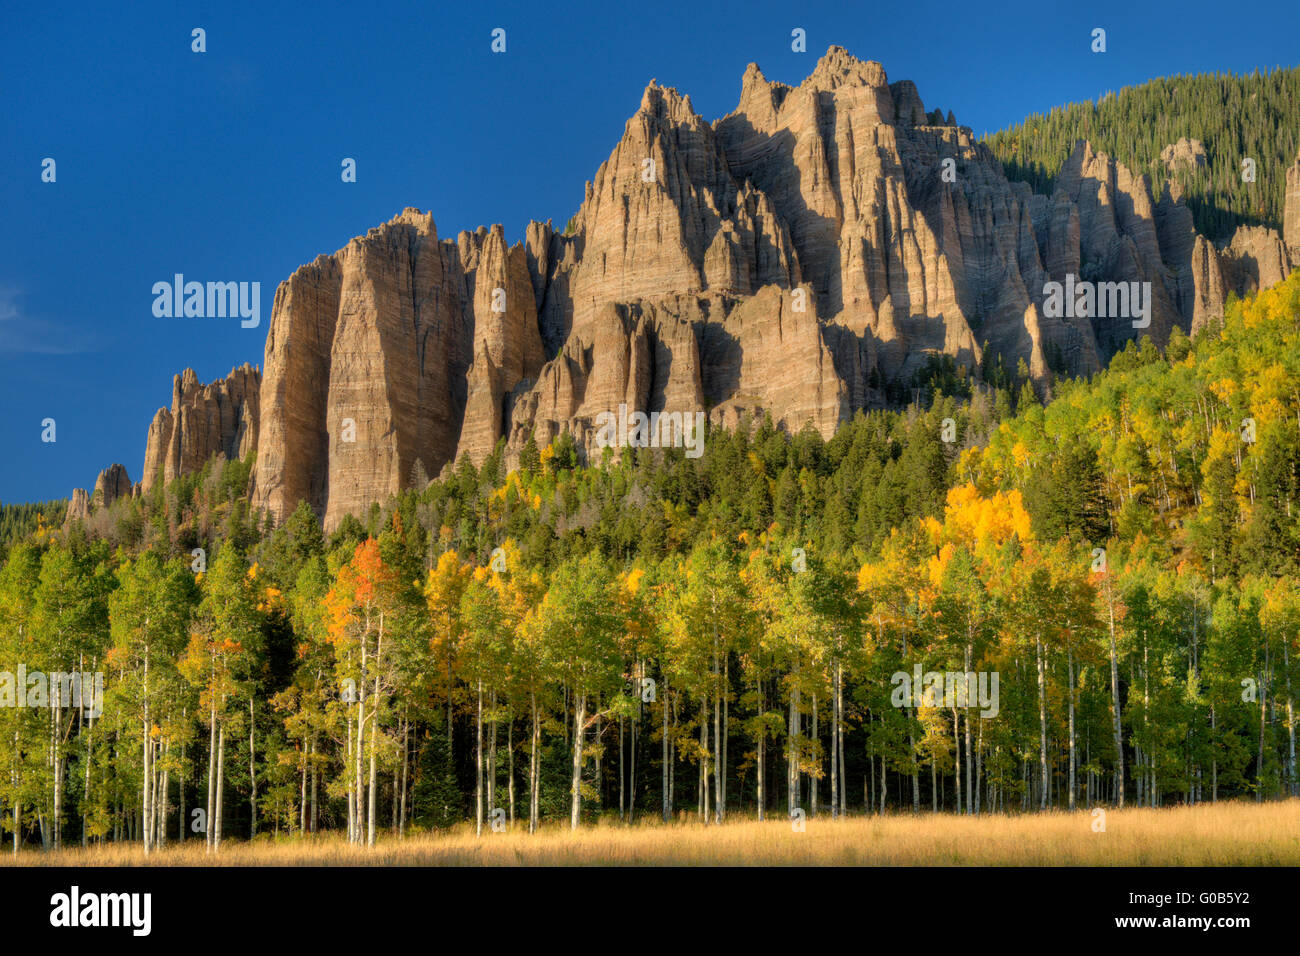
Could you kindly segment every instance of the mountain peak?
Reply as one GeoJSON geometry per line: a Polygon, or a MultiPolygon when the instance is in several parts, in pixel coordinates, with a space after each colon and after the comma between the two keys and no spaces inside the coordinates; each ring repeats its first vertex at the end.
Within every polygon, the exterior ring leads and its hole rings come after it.
{"type": "MultiPolygon", "coordinates": [[[[621,138],[587,187],[573,235],[532,223],[523,242],[508,247],[500,224],[437,243],[432,214],[411,207],[280,284],[268,329],[262,374],[249,367],[204,386],[191,369],[177,377],[171,409],[161,409],[150,428],[143,486],[199,470],[213,454],[232,460],[257,450],[250,501],[282,519],[306,499],[329,527],[465,457],[479,464],[503,439],[508,464],[531,439],[541,448],[567,432],[587,456],[599,457],[596,425],[603,412],[705,414],[720,428],[767,416],[793,434],[809,424],[827,438],[856,411],[888,405],[940,354],[977,376],[986,359],[1014,369],[1023,359],[1036,385],[1049,386],[1053,373],[1088,375],[1141,334],[1163,346],[1174,327],[1193,332],[1221,310],[1226,295],[1283,275],[1295,258],[1271,232],[1244,233],[1228,249],[1214,249],[1195,233],[1188,209],[1172,199],[1157,205],[1148,178],[1080,143],[1048,196],[1009,181],[1000,162],[959,130],[928,118],[912,81],[889,82],[882,66],[832,45],[797,89],[768,80],[755,62],[745,66],[739,108],[710,125],[697,115],[688,96],[651,79],[621,138]],[[1047,286],[1081,274],[1088,263],[1090,281],[1149,288],[1141,327],[1123,315],[1061,316],[1046,306],[1047,286]],[[940,176],[953,157],[955,178],[940,176]]],[[[1300,234],[1299,162],[1287,178],[1289,219],[1300,234]]]]}
{"type": "Polygon", "coordinates": [[[699,118],[692,107],[689,95],[683,96],[673,87],[665,87],[658,84],[657,80],[652,78],[644,90],[638,112],[677,123],[699,118]]]}
{"type": "Polygon", "coordinates": [[[805,82],[817,88],[831,90],[844,86],[862,86],[879,87],[888,85],[888,80],[883,66],[877,61],[859,59],[840,46],[832,45],[817,63],[812,73],[805,82]]]}

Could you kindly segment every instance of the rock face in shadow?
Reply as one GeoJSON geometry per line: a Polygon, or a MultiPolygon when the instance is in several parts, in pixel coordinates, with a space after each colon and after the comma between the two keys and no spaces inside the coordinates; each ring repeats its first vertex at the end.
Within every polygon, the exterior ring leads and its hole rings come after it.
{"type": "Polygon", "coordinates": [[[467,402],[455,457],[465,454],[478,463],[490,453],[505,432],[516,387],[534,382],[545,360],[538,322],[536,293],[524,245],[507,246],[500,225],[471,234],[462,233],[457,244],[466,275],[466,322],[473,331],[473,359],[467,377],[467,402]]]}
{"type": "MultiPolygon", "coordinates": [[[[600,456],[600,416],[631,412],[707,417],[730,428],[765,414],[791,432],[810,425],[826,436],[855,411],[901,400],[929,365],[944,357],[975,375],[993,363],[1014,370],[1022,360],[1041,389],[1057,374],[1090,375],[1130,340],[1148,335],[1162,347],[1175,327],[1191,333],[1221,315],[1226,297],[1275,283],[1294,267],[1300,238],[1300,158],[1288,174],[1284,237],[1261,227],[1243,228],[1221,249],[1198,234],[1174,184],[1153,182],[1080,141],[1047,196],[1008,179],[993,154],[950,114],[928,113],[912,82],[889,82],[883,67],[833,46],[798,87],[769,81],[754,63],[744,73],[737,110],[711,123],[696,114],[689,97],[651,81],[608,159],[597,170],[566,233],[533,221],[513,246],[500,225],[440,240],[431,215],[413,208],[294,272],[276,291],[261,377],[247,366],[206,387],[188,370],[176,379],[171,410],[160,410],[150,428],[143,486],[197,469],[214,453],[231,458],[257,448],[251,502],[282,520],[303,499],[333,528],[344,516],[435,476],[463,456],[480,463],[502,440],[511,463],[531,437],[541,447],[568,431],[589,458],[600,456]],[[1068,280],[1150,288],[1148,323],[1127,315],[1075,314],[1048,307],[1047,286],[1068,280]]],[[[1201,162],[1198,143],[1180,140],[1162,154],[1167,166],[1201,162]]]]}

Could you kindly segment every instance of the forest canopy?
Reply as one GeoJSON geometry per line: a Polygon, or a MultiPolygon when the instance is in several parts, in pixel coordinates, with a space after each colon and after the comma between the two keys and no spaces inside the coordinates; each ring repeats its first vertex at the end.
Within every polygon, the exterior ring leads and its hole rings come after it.
{"type": "Polygon", "coordinates": [[[1051,194],[1061,167],[1079,140],[1089,140],[1094,150],[1108,154],[1137,173],[1149,173],[1156,201],[1167,178],[1178,185],[1193,216],[1195,228],[1214,242],[1225,245],[1239,225],[1264,225],[1281,231],[1287,169],[1296,161],[1300,140],[1300,68],[1278,69],[1242,75],[1223,73],[1168,76],[1104,95],[1094,102],[1076,103],[1027,117],[1023,122],[984,138],[1011,178],[1029,183],[1037,191],[1051,194]],[[1206,153],[1203,163],[1179,163],[1171,170],[1161,160],[1162,149],[1182,138],[1199,139],[1206,153]],[[1243,160],[1253,160],[1253,181],[1244,180],[1243,160]]]}
{"type": "Polygon", "coordinates": [[[1173,338],[1163,355],[1149,340],[1130,346],[1092,380],[1057,380],[1045,406],[1024,379],[933,394],[929,406],[857,414],[827,441],[809,428],[791,436],[765,421],[707,434],[702,457],[649,448],[584,464],[568,435],[506,467],[504,449],[347,519],[327,537],[305,502],[280,525],[247,507],[248,462],[221,462],[62,528],[60,505],[25,512],[0,573],[0,670],[103,673],[103,708],[0,705],[0,812],[13,847],[116,840],[146,843],[338,829],[355,841],[460,823],[579,826],[596,818],[865,813],[897,809],[970,813],[1118,804],[1158,805],[1295,794],[1300,476],[1300,274],[1229,309],[1220,328],[1173,338]],[[899,696],[900,674],[997,675],[998,707],[944,694],[899,696]]]}

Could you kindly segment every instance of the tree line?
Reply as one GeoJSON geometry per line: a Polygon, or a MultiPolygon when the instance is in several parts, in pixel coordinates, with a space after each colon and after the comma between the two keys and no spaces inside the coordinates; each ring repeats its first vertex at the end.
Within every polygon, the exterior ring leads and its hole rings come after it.
{"type": "Polygon", "coordinates": [[[1104,95],[1094,102],[1076,103],[1027,117],[1023,122],[984,138],[1012,179],[1028,182],[1039,192],[1052,192],[1061,167],[1079,140],[1089,140],[1095,150],[1104,152],[1138,173],[1149,173],[1157,201],[1167,179],[1180,186],[1197,230],[1217,243],[1226,243],[1239,225],[1264,225],[1281,231],[1287,169],[1295,162],[1300,144],[1300,123],[1294,106],[1300,97],[1300,68],[1276,69],[1244,75],[1217,73],[1164,77],[1104,95]],[[1169,169],[1160,161],[1161,150],[1183,137],[1202,140],[1206,152],[1205,163],[1169,169]],[[1243,176],[1243,160],[1254,162],[1249,181],[1243,176]]]}
{"type": "Polygon", "coordinates": [[[502,450],[344,521],[327,539],[306,503],[279,526],[246,506],[247,463],[221,462],[60,530],[40,522],[0,567],[0,666],[11,673],[103,672],[103,707],[17,706],[18,683],[0,674],[0,818],[13,847],[138,840],[148,851],[174,841],[339,831],[355,842],[466,823],[485,835],[504,827],[659,819],[945,811],[969,814],[1296,795],[1294,689],[1300,688],[1295,500],[1300,474],[1300,276],[1229,309],[1222,326],[1158,352],[1147,340],[1090,381],[1058,379],[1045,406],[1024,381],[993,389],[956,368],[962,399],[934,390],[929,408],[859,414],[826,442],[810,429],[788,436],[768,423],[707,436],[702,458],[648,448],[583,464],[570,438],[526,449],[510,470],[502,450]],[[949,690],[969,675],[996,676],[996,707],[949,690]]]}

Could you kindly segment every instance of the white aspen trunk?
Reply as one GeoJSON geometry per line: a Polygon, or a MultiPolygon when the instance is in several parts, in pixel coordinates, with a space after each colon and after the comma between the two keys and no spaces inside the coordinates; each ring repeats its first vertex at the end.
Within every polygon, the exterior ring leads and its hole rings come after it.
{"type": "MultiPolygon", "coordinates": [[[[161,783],[158,794],[158,805],[157,848],[162,849],[166,844],[167,819],[169,811],[169,769],[163,769],[161,783]]],[[[168,762],[170,751],[170,741],[166,741],[163,750],[164,764],[168,762]]]]}
{"type": "Polygon", "coordinates": [[[55,703],[53,710],[53,745],[52,749],[54,785],[53,812],[52,828],[53,832],[53,844],[56,851],[61,845],[62,761],[62,684],[56,681],[54,689],[55,703]]]}
{"type": "MultiPolygon", "coordinates": [[[[915,732],[913,722],[913,709],[909,704],[907,711],[909,728],[908,733],[909,751],[912,768],[911,778],[912,786],[912,801],[914,813],[919,811],[919,775],[916,758],[915,732]]],[[[903,796],[900,791],[900,803],[903,796]]],[[[960,767],[956,771],[960,775],[960,767]]]]}
{"type": "MultiPolygon", "coordinates": [[[[809,790],[809,818],[816,817],[818,809],[819,780],[817,775],[810,772],[808,776],[809,790]]],[[[811,734],[814,747],[820,747],[818,714],[819,716],[819,701],[815,692],[812,696],[811,709],[811,734]]],[[[820,770],[820,757],[818,757],[818,769],[820,770]]]]}
{"type": "MultiPolygon", "coordinates": [[[[912,795],[913,813],[919,812],[919,777],[916,759],[916,751],[914,722],[914,714],[912,704],[916,697],[915,688],[906,708],[908,727],[908,747],[912,770],[912,795]]],[[[907,631],[903,632],[903,654],[905,661],[909,656],[910,652],[907,631]]],[[[900,782],[900,804],[902,801],[902,788],[900,782]]],[[[955,772],[960,776],[960,766],[958,765],[955,772]]]]}
{"type": "Polygon", "coordinates": [[[210,740],[206,815],[204,820],[205,826],[205,852],[211,851],[213,844],[215,808],[215,787],[216,765],[217,731],[217,722],[214,698],[210,714],[210,740]]]}
{"type": "Polygon", "coordinates": [[[507,723],[507,767],[508,777],[507,784],[508,806],[508,818],[513,830],[513,825],[515,818],[515,785],[513,753],[513,709],[511,716],[507,723]]]}
{"type": "Polygon", "coordinates": [[[678,708],[677,703],[675,699],[672,704],[672,730],[673,734],[669,748],[668,804],[670,816],[675,812],[675,776],[677,755],[676,736],[678,732],[678,708]]]}
{"type": "Polygon", "coordinates": [[[1035,640],[1039,705],[1040,731],[1040,754],[1041,780],[1040,809],[1046,809],[1048,802],[1048,772],[1046,738],[1046,705],[1045,676],[1042,642],[1037,636],[1035,640]]]}
{"type": "Polygon", "coordinates": [[[255,713],[253,696],[250,695],[249,703],[250,721],[249,731],[250,757],[249,769],[250,773],[250,839],[255,838],[257,831],[257,783],[255,767],[255,713]]]}
{"type": "Polygon", "coordinates": [[[218,732],[217,757],[217,775],[215,813],[216,817],[214,839],[214,852],[219,851],[222,835],[223,814],[222,810],[224,787],[224,722],[218,732]]]}
{"type": "MultiPolygon", "coordinates": [[[[847,811],[847,791],[848,787],[847,766],[845,759],[845,734],[842,724],[839,731],[839,740],[840,788],[840,813],[841,817],[845,816],[847,811]]],[[[840,681],[840,699],[839,708],[842,722],[844,718],[843,693],[843,674],[841,666],[840,681]]]]}
{"type": "Polygon", "coordinates": [[[700,805],[699,810],[701,822],[709,823],[710,807],[709,766],[709,703],[707,695],[701,705],[700,734],[700,805]]]}
{"type": "Polygon", "coordinates": [[[572,749],[573,757],[571,795],[571,829],[576,830],[580,824],[581,802],[581,794],[580,783],[582,762],[583,740],[585,725],[587,700],[585,692],[577,693],[576,711],[572,749]]]}
{"type": "Polygon", "coordinates": [[[142,754],[143,758],[142,781],[142,832],[145,856],[149,855],[151,848],[151,808],[150,804],[151,764],[150,760],[151,750],[149,696],[148,680],[149,676],[149,646],[147,641],[144,650],[143,677],[142,754]]]}
{"type": "MultiPolygon", "coordinates": [[[[1212,757],[1212,780],[1211,784],[1212,788],[1212,802],[1217,803],[1217,755],[1212,757]]],[[[1210,713],[1212,737],[1214,732],[1217,728],[1215,707],[1211,703],[1210,713]]]]}
{"type": "Polygon", "coordinates": [[[865,747],[868,763],[868,768],[864,784],[864,798],[866,802],[868,813],[874,813],[876,808],[875,795],[875,759],[870,737],[871,726],[874,722],[873,716],[868,709],[867,720],[867,726],[868,736],[865,747]]]}
{"type": "Polygon", "coordinates": [[[368,613],[361,639],[361,665],[360,678],[357,682],[356,740],[353,757],[354,821],[352,842],[360,844],[362,837],[365,807],[363,774],[364,734],[366,691],[366,679],[368,656],[368,636],[370,628],[368,613]]]}
{"type": "Polygon", "coordinates": [[[494,813],[497,807],[495,792],[498,772],[497,757],[497,731],[498,727],[497,708],[497,693],[495,687],[491,690],[490,703],[490,722],[491,728],[488,761],[487,788],[487,807],[489,814],[494,813]]]}
{"type": "MultiPolygon", "coordinates": [[[[169,812],[169,796],[170,770],[164,770],[162,774],[158,797],[159,803],[157,841],[157,847],[161,849],[165,848],[167,836],[167,820],[169,812]]],[[[165,748],[164,756],[166,752],[169,748],[165,748]]]]}
{"type": "MultiPolygon", "coordinates": [[[[599,808],[603,803],[603,749],[598,747],[593,750],[592,755],[594,768],[595,799],[599,808]]],[[[600,712],[601,698],[598,694],[595,704],[596,710],[592,717],[595,727],[595,738],[598,742],[603,739],[603,721],[600,712]]]]}
{"type": "MultiPolygon", "coordinates": [[[[1144,635],[1143,648],[1143,680],[1144,684],[1143,715],[1143,723],[1144,729],[1149,728],[1150,718],[1149,658],[1148,648],[1144,635]]],[[[1151,807],[1156,806],[1155,768],[1154,754],[1148,754],[1147,765],[1147,772],[1148,780],[1147,791],[1151,807]]]]}
{"type": "Polygon", "coordinates": [[[1111,675],[1112,707],[1114,730],[1114,740],[1116,751],[1116,788],[1117,805],[1123,809],[1125,798],[1125,783],[1121,709],[1118,676],[1118,657],[1115,630],[1114,607],[1110,578],[1107,571],[1106,576],[1106,587],[1111,675]]]}
{"type": "Polygon", "coordinates": [[[157,741],[151,741],[150,748],[150,762],[151,770],[149,820],[149,830],[148,837],[151,847],[156,849],[157,843],[159,800],[160,775],[157,767],[161,747],[157,741]]]}
{"type": "MultiPolygon", "coordinates": [[[[959,721],[957,709],[954,705],[953,710],[954,767],[956,811],[959,816],[963,811],[962,793],[961,752],[961,741],[959,733],[959,721]]],[[[882,776],[882,794],[884,789],[883,784],[883,773],[882,776]]]]}
{"type": "Polygon", "coordinates": [[[670,788],[669,783],[670,769],[669,702],[669,688],[666,680],[663,681],[662,716],[663,723],[662,732],[662,786],[661,797],[663,822],[667,823],[671,816],[670,801],[670,788]]]}
{"type": "Polygon", "coordinates": [[[1067,646],[1068,712],[1069,760],[1069,790],[1068,805],[1071,812],[1076,808],[1076,766],[1077,762],[1076,749],[1075,716],[1075,686],[1072,653],[1072,647],[1067,646]]]}
{"type": "Polygon", "coordinates": [[[307,809],[308,805],[307,788],[309,760],[307,747],[304,742],[302,753],[302,760],[300,776],[298,827],[300,833],[306,833],[307,825],[307,809]]]}
{"type": "Polygon", "coordinates": [[[398,832],[400,837],[404,837],[407,818],[407,806],[409,759],[409,722],[404,717],[402,731],[402,756],[401,789],[398,832]]]}
{"type": "Polygon", "coordinates": [[[535,690],[530,695],[532,715],[532,723],[530,739],[530,767],[529,776],[530,782],[529,805],[529,833],[535,833],[537,828],[539,803],[538,794],[539,769],[538,764],[538,750],[540,731],[540,725],[535,690]]]}
{"type": "Polygon", "coordinates": [[[716,648],[717,640],[715,627],[714,677],[713,729],[715,755],[712,764],[714,776],[714,821],[718,824],[722,824],[724,813],[723,780],[725,769],[722,765],[723,746],[722,739],[722,708],[721,704],[722,698],[718,660],[716,648]]]}
{"type": "Polygon", "coordinates": [[[311,802],[310,829],[313,834],[317,832],[318,822],[318,789],[319,775],[315,760],[316,744],[314,734],[311,740],[311,755],[312,759],[311,770],[311,802]]]}
{"type": "Polygon", "coordinates": [[[377,769],[377,751],[379,731],[379,713],[381,670],[381,665],[384,642],[384,633],[385,615],[381,613],[379,619],[379,626],[375,659],[375,673],[372,697],[369,766],[369,788],[367,818],[367,846],[374,847],[376,837],[377,769]]]}
{"type": "Polygon", "coordinates": [[[372,728],[369,759],[369,784],[367,818],[367,845],[371,847],[375,846],[376,832],[377,767],[376,739],[377,735],[376,729],[372,728]]]}
{"type": "MultiPolygon", "coordinates": [[[[757,752],[756,803],[758,820],[762,822],[765,818],[765,742],[766,732],[764,727],[760,726],[756,747],[757,752]]],[[[757,697],[758,701],[758,710],[761,715],[765,711],[764,690],[761,675],[758,681],[757,697]]]]}
{"type": "Polygon", "coordinates": [[[839,674],[837,665],[832,677],[832,685],[830,751],[831,762],[830,767],[831,813],[832,819],[837,818],[839,813],[839,779],[838,756],[839,702],[838,686],[839,674]]]}
{"type": "Polygon", "coordinates": [[[788,723],[787,766],[787,805],[788,813],[792,813],[799,805],[798,795],[798,759],[797,740],[799,732],[798,697],[797,688],[791,690],[789,705],[788,723]]]}
{"type": "Polygon", "coordinates": [[[356,836],[356,818],[355,809],[356,787],[352,776],[354,765],[354,755],[353,740],[354,736],[353,721],[349,718],[346,722],[347,726],[347,736],[345,756],[345,766],[348,777],[346,781],[346,802],[348,818],[347,836],[350,843],[355,842],[356,836]]]}
{"type": "MultiPolygon", "coordinates": [[[[51,849],[51,843],[52,835],[50,822],[46,815],[49,807],[45,784],[45,778],[41,777],[40,782],[40,791],[37,800],[36,809],[43,850],[47,851],[51,849]]],[[[45,743],[45,766],[51,770],[51,779],[53,774],[55,746],[55,709],[48,706],[45,710],[48,737],[45,743]]]]}
{"type": "Polygon", "coordinates": [[[637,785],[637,777],[638,732],[644,709],[641,698],[644,674],[644,663],[638,659],[635,664],[634,672],[637,678],[635,689],[637,709],[631,718],[630,734],[628,823],[635,821],[637,785]]]}
{"type": "Polygon", "coordinates": [[[838,814],[841,818],[846,815],[847,805],[847,768],[844,755],[844,705],[843,690],[844,684],[842,663],[837,663],[836,668],[836,752],[833,758],[839,767],[839,801],[838,814]]]}
{"type": "Polygon", "coordinates": [[[483,795],[483,695],[481,678],[477,682],[476,737],[475,764],[476,768],[476,794],[475,798],[476,826],[476,835],[481,837],[484,816],[483,795]]]}
{"type": "Polygon", "coordinates": [[[729,677],[729,661],[724,658],[723,667],[721,736],[718,740],[719,760],[717,776],[720,782],[720,797],[718,804],[720,821],[724,817],[728,798],[727,785],[729,722],[729,703],[728,699],[729,677]]]}
{"type": "Polygon", "coordinates": [[[1293,706],[1291,675],[1289,661],[1289,649],[1285,640],[1283,644],[1284,654],[1284,664],[1286,675],[1286,709],[1289,744],[1289,769],[1288,774],[1290,794],[1294,797],[1297,793],[1296,770],[1295,722],[1293,706]]]}
{"type": "Polygon", "coordinates": [[[1259,700],[1259,725],[1257,767],[1257,784],[1255,796],[1256,802],[1261,802],[1263,798],[1264,778],[1264,746],[1268,690],[1267,642],[1265,642],[1266,654],[1265,665],[1261,673],[1259,700]]]}
{"type": "MultiPolygon", "coordinates": [[[[963,674],[963,681],[968,691],[964,696],[965,705],[963,709],[965,738],[965,751],[966,787],[968,813],[973,816],[976,811],[974,797],[975,791],[975,785],[973,776],[972,743],[972,732],[971,725],[969,683],[963,674]]],[[[969,642],[965,648],[964,667],[964,673],[970,673],[973,653],[973,647],[969,642]]]]}
{"type": "MultiPolygon", "coordinates": [[[[88,825],[90,818],[90,772],[91,763],[95,763],[95,718],[92,714],[91,717],[83,717],[86,722],[86,787],[82,794],[82,848],[91,843],[87,835],[88,825]]],[[[85,662],[81,670],[85,675],[85,662]]],[[[1293,754],[1296,747],[1291,747],[1293,754]]],[[[1293,742],[1296,734],[1292,734],[1293,742]]],[[[1292,760],[1292,766],[1296,761],[1292,760]]]]}
{"type": "MultiPolygon", "coordinates": [[[[183,844],[186,840],[188,824],[186,812],[185,785],[186,776],[183,762],[178,774],[178,828],[177,841],[183,844]]],[[[185,756],[182,748],[182,762],[185,756]]]]}

